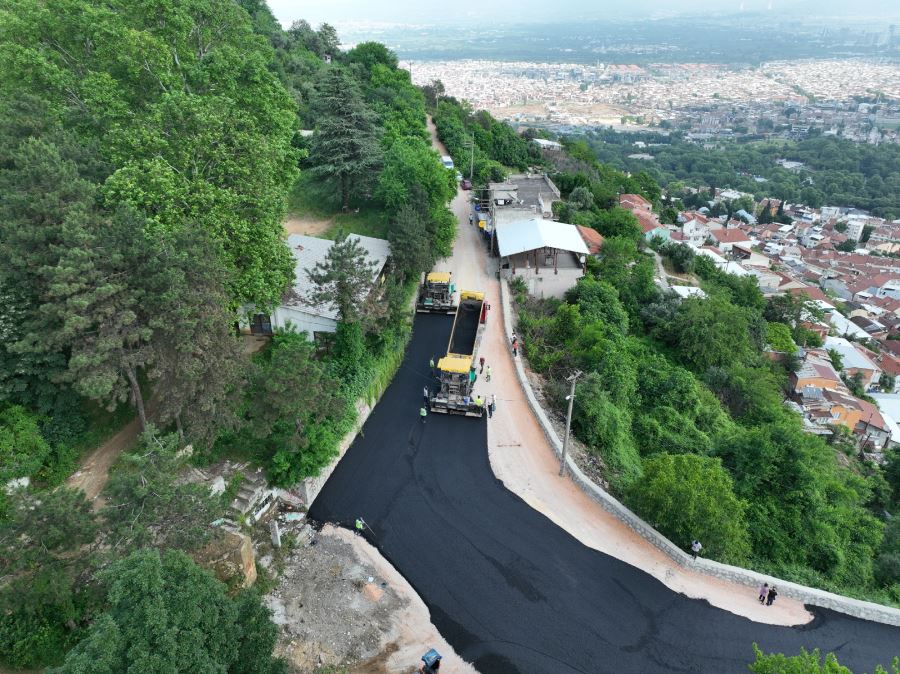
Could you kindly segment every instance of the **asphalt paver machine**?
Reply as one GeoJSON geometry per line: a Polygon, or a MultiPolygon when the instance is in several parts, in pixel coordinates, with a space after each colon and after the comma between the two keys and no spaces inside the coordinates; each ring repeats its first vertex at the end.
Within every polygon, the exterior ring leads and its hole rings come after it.
{"type": "Polygon", "coordinates": [[[423,282],[420,287],[415,311],[422,313],[439,313],[454,314],[458,310],[455,301],[455,285],[452,279],[452,272],[431,272],[426,274],[423,282]]]}

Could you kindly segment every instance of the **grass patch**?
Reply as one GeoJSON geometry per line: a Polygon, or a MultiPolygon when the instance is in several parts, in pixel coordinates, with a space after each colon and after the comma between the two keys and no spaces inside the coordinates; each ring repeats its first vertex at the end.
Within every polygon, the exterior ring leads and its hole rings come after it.
{"type": "Polygon", "coordinates": [[[364,236],[379,238],[386,238],[387,230],[387,216],[382,208],[369,202],[361,200],[351,200],[351,211],[346,213],[342,212],[339,191],[331,184],[319,181],[308,172],[304,172],[292,188],[288,201],[288,216],[309,217],[324,219],[334,218],[324,237],[333,240],[339,230],[364,236]]]}
{"type": "Polygon", "coordinates": [[[325,238],[334,239],[340,230],[358,235],[385,239],[387,235],[387,222],[383,212],[379,209],[370,207],[361,207],[358,212],[342,213],[334,215],[334,221],[325,234],[325,238]]]}

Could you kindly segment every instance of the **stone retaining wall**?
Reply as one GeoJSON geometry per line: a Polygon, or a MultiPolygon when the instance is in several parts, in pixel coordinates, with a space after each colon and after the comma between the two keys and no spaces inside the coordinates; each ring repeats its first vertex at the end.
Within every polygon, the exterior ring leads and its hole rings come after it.
{"type": "MultiPolygon", "coordinates": [[[[567,456],[567,468],[570,476],[585,492],[605,510],[613,515],[679,565],[704,574],[756,588],[764,582],[774,582],[781,594],[801,601],[805,604],[823,607],[856,617],[892,625],[900,626],[900,610],[865,601],[858,600],[768,576],[754,571],[728,565],[702,558],[695,560],[585,475],[571,457],[567,456]]],[[[525,373],[521,358],[515,358],[514,366],[527,401],[538,420],[546,437],[558,456],[562,456],[562,443],[535,395],[525,373]]],[[[509,289],[506,279],[501,279],[501,302],[504,325],[507,337],[514,333],[509,289]]]]}

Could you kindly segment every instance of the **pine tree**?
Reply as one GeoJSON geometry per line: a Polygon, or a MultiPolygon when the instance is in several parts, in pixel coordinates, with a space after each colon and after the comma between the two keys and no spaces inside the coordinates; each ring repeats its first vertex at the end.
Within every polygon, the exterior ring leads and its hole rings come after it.
{"type": "Polygon", "coordinates": [[[144,234],[144,219],[131,210],[122,209],[112,217],[106,218],[97,213],[86,213],[82,222],[66,225],[62,252],[58,265],[51,273],[50,292],[41,312],[56,329],[46,332],[42,339],[50,350],[70,344],[69,377],[77,391],[91,398],[106,402],[111,409],[129,398],[137,410],[142,430],[147,428],[147,416],[138,373],[154,361],[151,296],[147,291],[164,269],[154,250],[152,241],[144,234]]]}
{"type": "Polygon", "coordinates": [[[321,120],[311,145],[310,160],[313,172],[325,178],[337,180],[340,185],[342,209],[348,210],[351,196],[372,180],[381,159],[381,152],[378,142],[379,132],[374,114],[366,105],[356,82],[344,69],[337,67],[329,69],[319,86],[321,120]]]}
{"type": "Polygon", "coordinates": [[[67,354],[62,345],[48,350],[45,340],[48,332],[54,328],[38,310],[50,291],[50,273],[58,265],[65,224],[70,228],[92,208],[96,197],[96,186],[81,177],[78,168],[59,145],[47,139],[29,138],[12,148],[4,148],[5,161],[0,176],[0,279],[0,397],[48,409],[58,394],[59,383],[67,368],[67,354]]]}
{"type": "Polygon", "coordinates": [[[339,232],[324,261],[317,263],[314,269],[305,270],[309,278],[316,286],[307,299],[314,304],[323,304],[334,308],[342,322],[351,323],[360,321],[365,314],[365,305],[373,285],[373,278],[375,263],[369,260],[367,253],[357,238],[348,237],[345,233],[339,232]]]}
{"type": "Polygon", "coordinates": [[[210,446],[220,432],[237,427],[236,409],[239,401],[241,379],[245,371],[246,361],[233,327],[234,318],[227,293],[228,276],[222,268],[218,245],[202,230],[194,228],[180,232],[163,244],[162,258],[166,261],[166,273],[157,277],[158,287],[151,289],[153,311],[158,314],[153,337],[158,357],[148,373],[154,388],[162,392],[156,413],[161,424],[174,422],[183,439],[210,446]]]}

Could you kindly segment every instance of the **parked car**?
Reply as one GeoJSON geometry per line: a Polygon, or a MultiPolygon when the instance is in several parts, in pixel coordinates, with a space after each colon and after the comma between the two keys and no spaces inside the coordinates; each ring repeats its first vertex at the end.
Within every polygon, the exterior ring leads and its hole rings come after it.
{"type": "Polygon", "coordinates": [[[444,167],[448,169],[454,169],[454,164],[452,158],[449,156],[442,156],[441,161],[444,167]]]}
{"type": "Polygon", "coordinates": [[[463,179],[461,182],[461,188],[464,190],[470,190],[472,189],[472,185],[471,181],[467,179],[463,179]]]}
{"type": "Polygon", "coordinates": [[[457,182],[461,182],[463,180],[463,176],[458,170],[456,173],[456,178],[457,182]]]}

